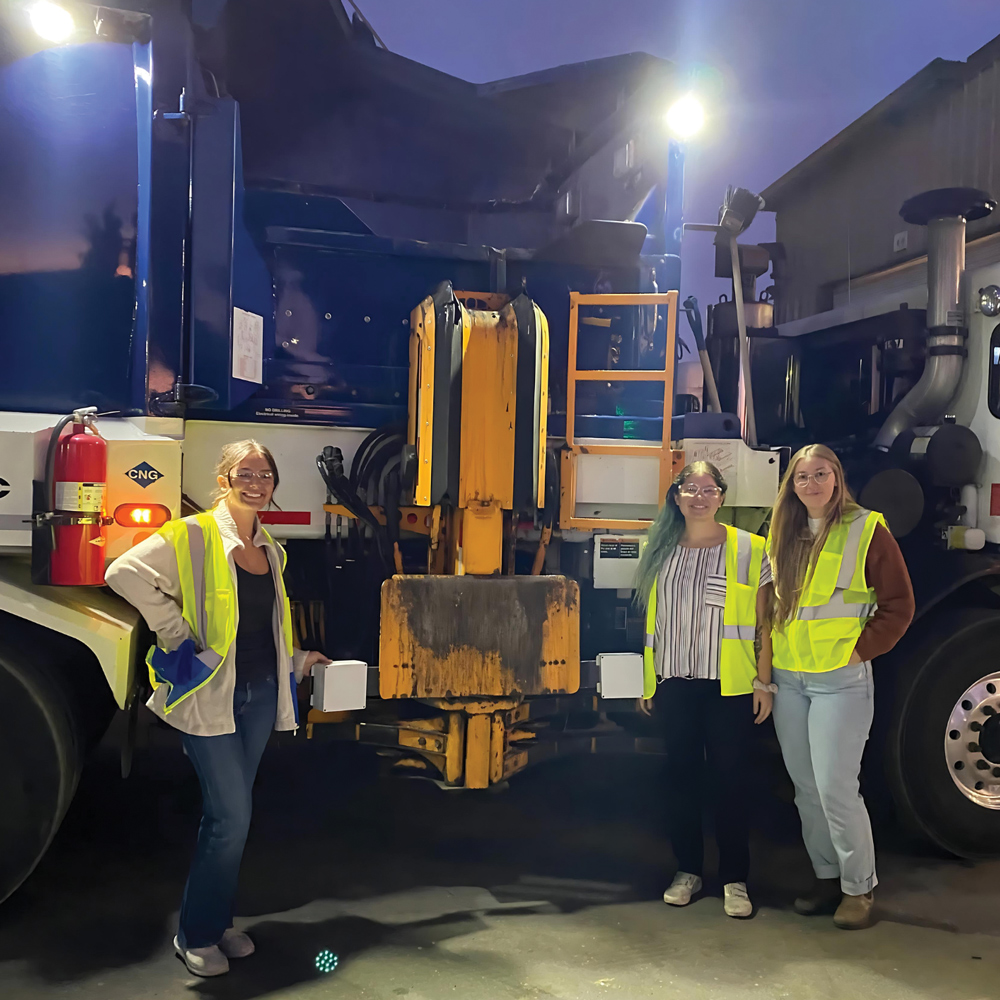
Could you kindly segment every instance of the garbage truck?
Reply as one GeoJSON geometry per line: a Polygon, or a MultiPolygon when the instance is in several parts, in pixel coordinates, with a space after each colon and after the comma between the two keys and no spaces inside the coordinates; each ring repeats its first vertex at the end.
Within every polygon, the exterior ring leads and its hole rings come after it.
{"type": "MultiPolygon", "coordinates": [[[[897,648],[874,663],[876,720],[863,771],[868,802],[940,848],[967,857],[995,855],[1000,840],[1000,548],[1000,257],[995,99],[1000,37],[963,61],[936,60],[760,193],[766,210],[776,213],[775,241],[738,247],[739,288],[732,281],[709,311],[705,345],[722,407],[740,414],[755,446],[793,450],[815,441],[826,443],[839,455],[861,506],[882,512],[907,561],[916,599],[916,619],[897,648]],[[745,303],[742,323],[737,314],[737,297],[745,303]]],[[[718,252],[716,274],[730,276],[732,253],[718,252]]]]}
{"type": "Polygon", "coordinates": [[[72,798],[86,755],[117,717],[126,771],[147,690],[146,654],[153,640],[138,614],[103,585],[106,565],[169,520],[210,508],[220,447],[252,437],[274,453],[282,481],[264,523],[289,551],[288,584],[297,643],[332,657],[301,707],[301,734],[370,743],[395,768],[457,788],[488,788],[555,754],[650,749],[633,707],[641,688],[642,623],[632,605],[631,582],[646,530],[679,466],[709,456],[731,477],[729,516],[759,526],[777,488],[778,452],[748,448],[731,413],[674,413],[684,136],[700,114],[676,66],[639,53],[475,85],[388,52],[365,19],[328,0],[163,0],[110,4],[16,1],[0,12],[0,340],[0,900],[17,888],[45,852],[72,798]]]}
{"type": "Polygon", "coordinates": [[[888,775],[885,796],[941,847],[970,856],[996,851],[989,635],[992,549],[973,550],[986,491],[970,428],[990,462],[979,391],[991,384],[967,277],[960,296],[969,326],[930,328],[919,286],[891,329],[858,342],[770,325],[752,287],[778,249],[737,244],[748,220],[730,207],[712,227],[733,299],[709,310],[705,355],[718,395],[703,407],[677,364],[684,146],[700,116],[683,71],[640,53],[475,85],[389,52],[363,17],[330,0],[139,0],[106,4],[17,0],[0,11],[0,716],[0,900],[15,890],[44,855],[71,801],[86,757],[114,721],[126,772],[149,683],[145,659],[153,639],[137,612],[102,585],[105,566],[169,520],[210,508],[221,446],[252,437],[274,453],[282,481],[263,523],[288,551],[287,583],[297,643],[334,659],[303,695],[299,736],[366,743],[395,771],[474,791],[502,785],[527,767],[562,754],[657,750],[657,741],[636,712],[644,629],[631,589],[646,530],[678,469],[699,458],[715,462],[731,484],[723,518],[762,531],[789,448],[810,435],[842,446],[854,408],[836,426],[809,422],[813,373],[832,359],[852,402],[867,371],[871,430],[929,373],[961,362],[963,407],[946,400],[883,442],[852,441],[844,453],[864,503],[883,510],[904,545],[914,578],[939,581],[909,644],[880,674],[878,701],[891,713],[876,770],[888,775]],[[980,673],[963,679],[942,668],[958,650],[980,673]],[[892,503],[910,496],[911,529],[892,503]],[[775,344],[788,354],[759,360],[775,344]]]}

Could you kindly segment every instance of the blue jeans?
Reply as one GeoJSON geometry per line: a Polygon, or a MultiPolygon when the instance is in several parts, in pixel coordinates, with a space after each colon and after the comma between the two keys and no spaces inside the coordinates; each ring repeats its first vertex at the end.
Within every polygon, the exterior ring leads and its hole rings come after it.
{"type": "Polygon", "coordinates": [[[182,735],[183,746],[197,773],[202,788],[203,810],[196,850],[181,904],[178,937],[179,944],[186,948],[202,948],[217,944],[232,923],[232,911],[242,857],[251,819],[253,785],[261,757],[275,724],[277,704],[277,677],[273,676],[249,683],[237,681],[234,698],[235,733],[208,737],[182,735]]]}
{"type": "Polygon", "coordinates": [[[877,883],[873,840],[870,820],[858,786],[862,756],[873,721],[873,684],[871,663],[862,663],[827,672],[815,673],[774,669],[773,678],[778,687],[774,700],[773,717],[785,765],[796,789],[795,802],[801,818],[804,842],[818,878],[840,878],[843,892],[852,896],[870,892],[877,883]]]}

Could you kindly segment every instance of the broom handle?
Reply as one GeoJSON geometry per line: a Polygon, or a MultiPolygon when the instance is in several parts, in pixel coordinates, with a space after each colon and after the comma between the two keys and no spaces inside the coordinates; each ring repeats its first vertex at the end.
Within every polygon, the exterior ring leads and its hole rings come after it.
{"type": "Polygon", "coordinates": [[[736,236],[731,236],[730,243],[734,289],[734,298],[736,309],[740,350],[741,366],[744,384],[744,392],[746,416],[745,423],[745,441],[751,447],[757,447],[757,437],[747,332],[746,327],[739,255],[736,236]]]}
{"type": "Polygon", "coordinates": [[[703,371],[704,381],[704,388],[707,395],[709,404],[714,412],[721,413],[722,409],[721,403],[710,359],[707,350],[703,349],[699,349],[699,355],[703,371]]]}

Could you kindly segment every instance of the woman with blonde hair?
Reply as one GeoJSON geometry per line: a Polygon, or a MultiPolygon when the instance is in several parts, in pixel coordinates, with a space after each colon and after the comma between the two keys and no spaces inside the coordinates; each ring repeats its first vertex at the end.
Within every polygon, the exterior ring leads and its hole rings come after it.
{"type": "Polygon", "coordinates": [[[812,893],[795,901],[796,910],[805,915],[834,911],[835,924],[843,929],[861,929],[870,923],[876,877],[872,827],[859,788],[860,762],[873,720],[872,659],[891,650],[905,632],[914,614],[913,592],[904,559],[881,514],[862,509],[851,496],[839,458],[829,448],[814,443],[794,455],[783,478],[773,512],[768,545],[774,592],[770,613],[775,684],[774,721],[786,768],[794,783],[804,840],[818,880],[812,893]]]}
{"type": "Polygon", "coordinates": [[[644,708],[655,693],[655,707],[667,744],[667,789],[670,835],[679,870],[662,898],[671,905],[684,906],[702,889],[703,860],[702,801],[706,763],[711,768],[716,810],[715,831],[726,914],[739,918],[751,917],[753,911],[746,884],[749,870],[749,795],[746,764],[754,722],[763,723],[771,712],[770,643],[765,631],[759,659],[755,652],[756,627],[766,600],[760,588],[771,579],[763,538],[715,521],[728,489],[718,468],[705,461],[688,465],[676,478],[649,533],[637,572],[636,601],[646,612],[646,642],[644,660],[644,708]]]}
{"type": "Polygon", "coordinates": [[[297,728],[296,683],[318,663],[327,661],[321,653],[293,650],[290,612],[283,581],[285,553],[261,525],[257,514],[269,506],[280,478],[271,452],[256,441],[246,440],[225,446],[217,467],[216,503],[212,511],[172,522],[116,559],[105,574],[108,585],[138,609],[158,639],[147,659],[153,692],[147,707],[180,732],[184,750],[196,770],[203,794],[203,811],[196,851],[182,901],[175,951],[194,975],[215,976],[229,971],[229,958],[243,958],[255,950],[250,937],[233,929],[233,904],[243,851],[251,819],[252,789],[259,762],[271,732],[297,728]]]}

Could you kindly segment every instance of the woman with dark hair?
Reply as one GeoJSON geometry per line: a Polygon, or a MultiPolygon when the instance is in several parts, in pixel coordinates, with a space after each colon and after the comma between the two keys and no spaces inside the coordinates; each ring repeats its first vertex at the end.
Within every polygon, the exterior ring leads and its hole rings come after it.
{"type": "Polygon", "coordinates": [[[153,691],[147,707],[181,733],[182,744],[198,775],[203,794],[203,813],[195,856],[184,893],[175,950],[193,974],[213,977],[229,971],[229,959],[249,956],[255,949],[250,937],[233,929],[233,904],[241,861],[251,817],[252,789],[259,762],[271,732],[297,728],[296,682],[325,658],[321,653],[293,650],[290,610],[282,578],[286,554],[261,525],[257,514],[270,505],[279,477],[271,452],[253,439],[226,445],[217,467],[214,510],[171,523],[115,560],[106,573],[107,584],[137,608],[158,638],[147,659],[153,691]]]}
{"type": "Polygon", "coordinates": [[[859,790],[860,762],[873,720],[872,659],[889,651],[904,634],[914,614],[913,593],[905,561],[881,514],[861,509],[850,494],[838,456],[824,445],[810,445],[793,456],[781,484],[772,517],[768,548],[774,576],[774,602],[770,612],[775,683],[774,721],[785,764],[795,786],[804,839],[817,879],[813,892],[795,901],[795,909],[806,916],[835,910],[834,923],[843,929],[861,929],[870,923],[876,877],[874,845],[869,817],[859,790]]]}
{"type": "Polygon", "coordinates": [[[749,867],[749,797],[747,763],[753,721],[763,723],[771,713],[770,636],[756,632],[764,610],[763,588],[771,579],[763,538],[715,521],[728,488],[718,468],[707,462],[695,462],[684,469],[669,488],[664,505],[650,529],[637,572],[636,601],[646,612],[646,633],[644,693],[647,708],[652,695],[667,743],[669,829],[679,869],[663,897],[666,903],[683,907],[701,890],[703,872],[702,789],[710,786],[716,791],[716,836],[725,912],[732,917],[748,918],[753,912],[746,885],[749,867]],[[710,782],[704,775],[706,760],[713,774],[710,782]],[[755,638],[760,638],[760,656],[755,653],[755,638]]]}

